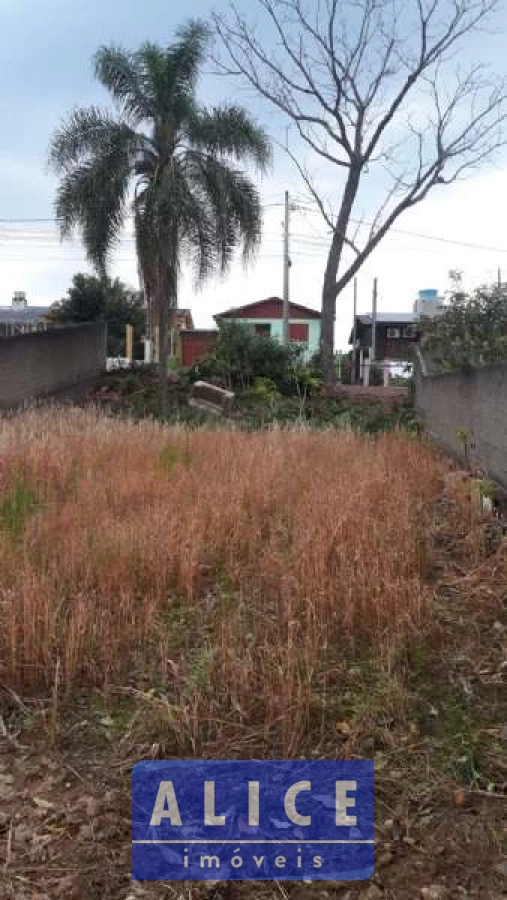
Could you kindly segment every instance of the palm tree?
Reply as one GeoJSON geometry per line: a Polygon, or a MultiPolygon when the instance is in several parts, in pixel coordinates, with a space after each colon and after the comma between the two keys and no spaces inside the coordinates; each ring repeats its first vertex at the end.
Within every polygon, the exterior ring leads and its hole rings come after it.
{"type": "Polygon", "coordinates": [[[102,47],[95,55],[95,75],[115,101],[114,112],[94,107],[76,109],[53,136],[49,154],[50,166],[60,178],[55,203],[62,239],[70,236],[76,226],[80,228],[87,255],[100,275],[105,275],[112,250],[117,243],[128,214],[133,215],[138,260],[148,304],[159,324],[158,342],[160,413],[167,413],[168,310],[177,306],[178,280],[183,265],[192,265],[198,285],[215,269],[226,270],[236,249],[241,246],[247,260],[259,244],[261,228],[261,203],[255,186],[237,164],[252,164],[262,172],[270,161],[270,147],[264,131],[237,105],[227,103],[209,111],[198,104],[196,97],[197,81],[210,33],[202,22],[192,21],[178,31],[174,42],[165,49],[147,42],[135,53],[115,47],[102,47]]]}

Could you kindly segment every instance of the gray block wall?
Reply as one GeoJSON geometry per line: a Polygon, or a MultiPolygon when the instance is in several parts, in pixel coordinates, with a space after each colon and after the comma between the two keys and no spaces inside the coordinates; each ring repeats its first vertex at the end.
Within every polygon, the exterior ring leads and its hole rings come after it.
{"type": "Polygon", "coordinates": [[[424,376],[420,371],[416,371],[416,405],[421,414],[428,433],[437,443],[454,456],[466,462],[465,448],[462,440],[458,439],[458,432],[466,432],[470,450],[469,455],[472,466],[484,471],[486,476],[496,481],[507,491],[507,362],[465,372],[424,376]]]}
{"type": "Polygon", "coordinates": [[[106,347],[107,329],[104,322],[53,328],[46,331],[0,339],[0,409],[13,408],[34,399],[60,394],[91,382],[106,369],[106,347]]]}

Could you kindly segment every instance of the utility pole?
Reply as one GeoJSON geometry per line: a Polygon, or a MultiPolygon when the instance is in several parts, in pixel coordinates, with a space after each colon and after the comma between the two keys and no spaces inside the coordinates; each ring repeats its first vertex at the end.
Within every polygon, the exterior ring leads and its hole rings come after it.
{"type": "Polygon", "coordinates": [[[283,289],[283,340],[286,345],[289,341],[289,282],[290,268],[289,245],[290,215],[289,192],[285,191],[285,198],[284,238],[284,266],[283,289]]]}
{"type": "Polygon", "coordinates": [[[372,368],[375,362],[376,356],[376,344],[377,312],[378,290],[378,279],[374,278],[373,288],[372,309],[372,331],[371,348],[370,371],[370,376],[372,373],[372,368]]]}
{"type": "Polygon", "coordinates": [[[351,376],[351,383],[355,384],[357,380],[357,352],[356,348],[357,338],[357,276],[353,281],[354,297],[353,322],[353,352],[352,354],[353,364],[351,376]]]}
{"type": "Polygon", "coordinates": [[[501,270],[502,269],[498,268],[498,288],[501,289],[502,285],[502,275],[501,270]]]}

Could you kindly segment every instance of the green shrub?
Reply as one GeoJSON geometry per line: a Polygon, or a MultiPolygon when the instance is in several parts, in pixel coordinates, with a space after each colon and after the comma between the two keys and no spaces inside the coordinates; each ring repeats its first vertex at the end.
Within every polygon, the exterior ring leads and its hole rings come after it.
{"type": "Polygon", "coordinates": [[[18,480],[4,498],[0,502],[0,526],[11,538],[18,538],[22,536],[25,526],[27,516],[35,510],[38,505],[38,498],[36,492],[23,480],[18,480]]]}
{"type": "Polygon", "coordinates": [[[271,379],[267,377],[255,377],[251,390],[251,393],[255,398],[264,400],[269,402],[273,402],[279,399],[281,395],[277,388],[276,383],[271,379]]]}
{"type": "Polygon", "coordinates": [[[250,390],[257,379],[269,379],[280,393],[290,395],[297,392],[297,373],[301,370],[303,349],[300,345],[292,343],[287,346],[275,339],[255,334],[246,324],[235,322],[223,322],[220,327],[215,350],[193,367],[189,373],[189,379],[194,380],[203,379],[218,383],[232,390],[250,390]]]}
{"type": "Polygon", "coordinates": [[[448,305],[441,315],[433,319],[422,320],[423,335],[421,344],[436,364],[450,370],[461,369],[465,371],[479,365],[495,363],[507,359],[507,289],[505,284],[481,287],[470,294],[465,293],[458,278],[448,305]]]}

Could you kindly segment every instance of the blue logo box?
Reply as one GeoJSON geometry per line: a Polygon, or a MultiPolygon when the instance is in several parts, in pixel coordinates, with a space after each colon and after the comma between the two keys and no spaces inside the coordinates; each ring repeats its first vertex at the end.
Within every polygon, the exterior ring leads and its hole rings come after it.
{"type": "Polygon", "coordinates": [[[358,880],[370,878],[374,868],[374,765],[372,761],[151,761],[136,764],[132,778],[132,863],[134,880],[358,880]]]}

